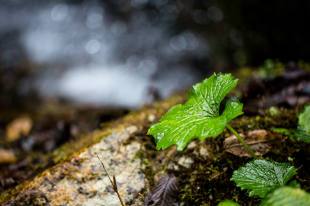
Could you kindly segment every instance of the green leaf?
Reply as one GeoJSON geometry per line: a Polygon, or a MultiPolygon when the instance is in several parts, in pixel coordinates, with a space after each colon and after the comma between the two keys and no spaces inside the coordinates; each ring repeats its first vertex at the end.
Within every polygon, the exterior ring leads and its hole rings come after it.
{"type": "Polygon", "coordinates": [[[271,128],[272,131],[283,134],[288,135],[288,136],[292,134],[291,133],[290,130],[289,130],[285,128],[271,128]]]}
{"type": "Polygon", "coordinates": [[[291,187],[300,188],[301,187],[300,182],[299,184],[296,180],[292,180],[286,185],[291,187]]]}
{"type": "Polygon", "coordinates": [[[230,200],[225,200],[225,201],[218,204],[218,206],[240,206],[240,205],[230,200]]]}
{"type": "Polygon", "coordinates": [[[278,163],[272,160],[254,160],[241,167],[237,170],[233,172],[232,180],[236,183],[237,187],[241,187],[241,189],[248,189],[249,196],[257,195],[264,199],[267,193],[277,187],[286,185],[286,184],[290,179],[293,175],[297,174],[297,170],[289,164],[285,163],[278,163]]]}
{"type": "Polygon", "coordinates": [[[310,195],[301,189],[289,187],[281,187],[276,189],[272,192],[267,195],[265,199],[264,198],[260,204],[260,206],[309,206],[310,204],[310,195]]]}
{"type": "Polygon", "coordinates": [[[306,129],[302,126],[298,126],[295,132],[296,139],[299,141],[303,141],[307,143],[310,143],[310,135],[307,134],[306,129]]]}
{"type": "Polygon", "coordinates": [[[191,140],[197,137],[201,140],[205,139],[205,138],[219,135],[225,128],[227,123],[231,120],[244,113],[242,111],[243,104],[235,100],[230,100],[226,102],[225,109],[220,117],[219,111],[220,103],[229,91],[236,86],[238,79],[236,79],[230,74],[224,74],[220,73],[217,75],[213,75],[209,78],[195,85],[191,88],[188,101],[183,105],[177,105],[172,108],[161,118],[157,124],[152,124],[147,134],[154,136],[157,145],[157,149],[165,149],[170,146],[176,144],[179,151],[182,151],[191,140]]]}
{"type": "Polygon", "coordinates": [[[310,135],[310,105],[306,106],[305,107],[305,108],[301,114],[299,115],[298,120],[299,118],[298,125],[303,126],[307,134],[310,135]]]}

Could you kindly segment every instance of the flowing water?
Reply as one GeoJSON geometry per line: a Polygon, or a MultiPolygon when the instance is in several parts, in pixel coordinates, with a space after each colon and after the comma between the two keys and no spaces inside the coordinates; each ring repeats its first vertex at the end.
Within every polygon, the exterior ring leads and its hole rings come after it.
{"type": "MultiPolygon", "coordinates": [[[[179,16],[185,6],[180,1],[160,0],[152,0],[70,1],[33,0],[29,1],[12,0],[0,2],[0,33],[1,65],[5,68],[13,67],[25,58],[34,65],[35,78],[30,78],[21,83],[20,88],[25,93],[30,85],[35,85],[42,97],[62,97],[80,103],[108,106],[118,106],[132,108],[151,101],[157,96],[166,97],[173,91],[188,87],[202,78],[200,70],[196,69],[195,62],[200,60],[210,63],[208,42],[197,33],[188,28],[182,29],[182,24],[179,20],[179,16]]],[[[192,17],[198,24],[206,24],[210,21],[220,21],[223,17],[221,11],[216,7],[211,7],[210,11],[194,10],[192,17]]]]}

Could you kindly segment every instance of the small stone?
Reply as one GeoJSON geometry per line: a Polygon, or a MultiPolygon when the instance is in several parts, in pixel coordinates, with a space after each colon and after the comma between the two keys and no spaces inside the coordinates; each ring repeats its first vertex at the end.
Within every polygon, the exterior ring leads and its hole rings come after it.
{"type": "Polygon", "coordinates": [[[148,121],[150,122],[154,122],[155,120],[155,115],[152,114],[148,116],[148,121]]]}
{"type": "Polygon", "coordinates": [[[191,164],[194,162],[192,158],[183,156],[179,159],[178,164],[183,166],[187,168],[190,168],[191,164]]]}
{"type": "Polygon", "coordinates": [[[195,149],[197,146],[196,142],[192,142],[194,141],[190,142],[187,146],[187,149],[195,149]]]}
{"type": "Polygon", "coordinates": [[[197,150],[194,150],[192,153],[196,156],[200,155],[199,154],[197,150]]]}
{"type": "Polygon", "coordinates": [[[199,152],[200,156],[204,157],[208,157],[209,155],[209,154],[206,147],[202,145],[200,148],[199,152]]]}
{"type": "Polygon", "coordinates": [[[3,163],[12,163],[17,161],[17,159],[15,155],[11,150],[1,149],[0,150],[0,164],[3,163]]]}

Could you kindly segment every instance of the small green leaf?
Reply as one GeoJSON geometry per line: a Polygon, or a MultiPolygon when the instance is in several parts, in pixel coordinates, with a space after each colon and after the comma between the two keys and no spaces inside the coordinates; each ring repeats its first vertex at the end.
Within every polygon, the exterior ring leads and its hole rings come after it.
{"type": "Polygon", "coordinates": [[[286,184],[290,179],[293,175],[297,174],[297,170],[289,164],[285,163],[278,163],[272,160],[254,160],[241,167],[237,170],[233,172],[232,180],[236,183],[237,187],[241,187],[241,189],[248,189],[249,196],[257,195],[264,199],[267,193],[277,187],[286,185],[286,184]]]}
{"type": "Polygon", "coordinates": [[[307,143],[310,143],[310,135],[308,135],[304,127],[302,126],[298,126],[294,134],[295,134],[297,140],[299,141],[303,141],[307,143]]]}
{"type": "Polygon", "coordinates": [[[154,136],[157,145],[157,149],[165,149],[170,146],[176,144],[179,151],[182,151],[191,140],[197,137],[201,140],[205,139],[205,138],[219,135],[225,128],[227,123],[231,120],[244,113],[242,111],[243,104],[236,100],[230,100],[226,102],[225,109],[220,117],[219,111],[220,103],[229,91],[236,86],[238,79],[236,79],[230,74],[225,74],[219,73],[195,85],[191,88],[188,101],[183,105],[177,105],[172,108],[161,118],[157,124],[152,124],[147,134],[154,136]]]}
{"type": "Polygon", "coordinates": [[[303,126],[307,134],[310,135],[310,105],[306,106],[305,107],[305,108],[301,114],[299,115],[298,120],[299,118],[298,125],[303,126]]]}
{"type": "Polygon", "coordinates": [[[299,184],[296,180],[292,180],[286,185],[291,187],[300,188],[301,187],[300,182],[299,184]]]}
{"type": "Polygon", "coordinates": [[[309,206],[310,204],[310,195],[301,189],[289,187],[281,187],[276,189],[267,195],[265,199],[264,198],[260,204],[260,206],[309,206]]]}
{"type": "Polygon", "coordinates": [[[218,206],[240,206],[240,205],[230,200],[225,200],[225,201],[218,204],[218,206]]]}
{"type": "Polygon", "coordinates": [[[291,135],[291,134],[290,130],[289,130],[285,128],[271,128],[272,131],[283,134],[287,135],[291,135]]]}
{"type": "Polygon", "coordinates": [[[218,204],[218,206],[240,206],[240,205],[230,200],[225,200],[225,201],[218,204]]]}

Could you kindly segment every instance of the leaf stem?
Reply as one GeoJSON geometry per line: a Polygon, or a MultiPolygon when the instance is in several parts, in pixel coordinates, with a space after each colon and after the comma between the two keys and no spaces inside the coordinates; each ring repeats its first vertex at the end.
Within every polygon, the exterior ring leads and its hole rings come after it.
{"type": "Polygon", "coordinates": [[[252,156],[254,159],[258,159],[257,157],[252,150],[248,145],[240,136],[228,123],[226,126],[239,140],[245,147],[252,156]]]}
{"type": "Polygon", "coordinates": [[[114,184],[112,181],[108,173],[105,168],[104,164],[103,163],[97,154],[97,157],[101,163],[104,169],[104,170],[106,173],[113,187],[113,189],[117,194],[118,197],[120,201],[122,206],[125,206],[119,194],[118,189],[116,184],[116,180],[114,174],[113,177],[114,184]]]}

